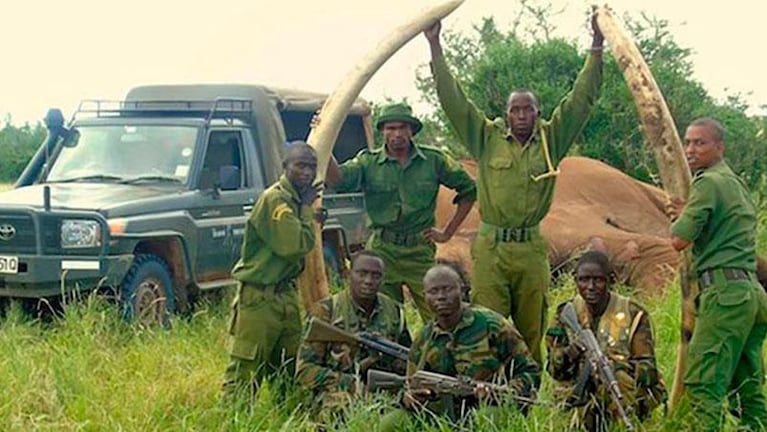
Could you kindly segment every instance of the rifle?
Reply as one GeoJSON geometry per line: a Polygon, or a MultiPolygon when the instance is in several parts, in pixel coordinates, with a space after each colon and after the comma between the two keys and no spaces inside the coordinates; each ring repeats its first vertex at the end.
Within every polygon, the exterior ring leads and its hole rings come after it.
{"type": "Polygon", "coordinates": [[[601,350],[594,334],[590,329],[584,329],[578,321],[576,312],[571,302],[568,302],[563,308],[561,315],[563,321],[568,326],[576,333],[578,340],[585,346],[587,360],[591,367],[591,371],[596,371],[597,375],[602,383],[607,387],[610,397],[617,407],[618,412],[628,431],[636,430],[628,417],[623,405],[623,396],[612,368],[610,361],[601,350]]]}
{"type": "Polygon", "coordinates": [[[409,348],[367,332],[353,333],[346,331],[313,316],[310,321],[310,325],[309,332],[306,338],[306,342],[335,342],[362,345],[377,352],[385,354],[400,360],[407,361],[409,353],[409,348]]]}
{"type": "Polygon", "coordinates": [[[535,399],[514,394],[515,390],[510,387],[476,380],[463,376],[454,377],[421,370],[409,376],[403,376],[392,373],[370,368],[367,372],[367,387],[369,391],[385,391],[394,392],[404,387],[418,389],[427,389],[438,395],[449,395],[457,397],[472,397],[477,386],[484,384],[491,394],[498,395],[509,395],[513,400],[526,404],[539,404],[540,402],[535,399]]]}

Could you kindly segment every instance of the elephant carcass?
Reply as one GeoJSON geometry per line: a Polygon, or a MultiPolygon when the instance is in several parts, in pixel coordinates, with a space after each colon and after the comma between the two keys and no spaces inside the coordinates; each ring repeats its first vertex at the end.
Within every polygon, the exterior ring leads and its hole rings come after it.
{"type": "MultiPolygon", "coordinates": [[[[669,244],[669,222],[664,213],[666,194],[658,188],[638,181],[616,169],[596,160],[582,157],[567,157],[558,165],[561,171],[556,184],[552,206],[542,225],[542,231],[549,244],[549,259],[553,269],[567,269],[569,263],[585,250],[594,237],[599,237],[605,243],[619,279],[626,284],[643,290],[656,292],[663,289],[675,276],[680,256],[669,244]]],[[[461,228],[450,242],[438,245],[437,260],[455,262],[471,273],[470,244],[477,231],[480,219],[478,205],[475,205],[461,228]]],[[[452,203],[454,192],[443,188],[438,198],[437,224],[442,227],[452,214],[454,207],[452,203]]],[[[468,160],[462,162],[471,175],[476,176],[476,162],[468,160]]]]}

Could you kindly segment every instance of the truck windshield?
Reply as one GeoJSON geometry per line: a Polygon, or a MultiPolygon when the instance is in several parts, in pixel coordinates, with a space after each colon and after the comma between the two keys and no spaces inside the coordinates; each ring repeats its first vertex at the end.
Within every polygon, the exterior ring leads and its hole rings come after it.
{"type": "Polygon", "coordinates": [[[106,181],[134,183],[139,181],[185,183],[188,175],[197,140],[198,128],[185,126],[149,125],[120,125],[118,126],[83,126],[76,128],[53,162],[47,178],[47,182],[61,182],[88,181],[101,182],[106,181]]]}

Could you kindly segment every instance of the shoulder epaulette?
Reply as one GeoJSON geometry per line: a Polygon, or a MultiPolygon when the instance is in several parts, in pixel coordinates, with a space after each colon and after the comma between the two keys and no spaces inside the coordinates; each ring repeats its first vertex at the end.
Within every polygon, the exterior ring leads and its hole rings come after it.
{"type": "Polygon", "coordinates": [[[418,144],[418,148],[426,152],[434,152],[440,154],[445,154],[445,150],[439,147],[430,145],[426,145],[418,144]]]}

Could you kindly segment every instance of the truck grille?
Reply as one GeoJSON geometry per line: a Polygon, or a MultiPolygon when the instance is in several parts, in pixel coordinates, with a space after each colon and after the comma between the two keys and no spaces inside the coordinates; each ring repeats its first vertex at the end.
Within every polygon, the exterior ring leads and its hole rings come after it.
{"type": "Polygon", "coordinates": [[[35,226],[31,215],[16,213],[14,214],[0,214],[0,253],[19,254],[31,254],[36,253],[36,235],[35,226]]]}

